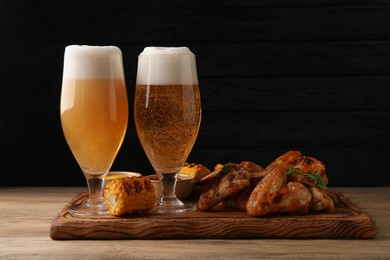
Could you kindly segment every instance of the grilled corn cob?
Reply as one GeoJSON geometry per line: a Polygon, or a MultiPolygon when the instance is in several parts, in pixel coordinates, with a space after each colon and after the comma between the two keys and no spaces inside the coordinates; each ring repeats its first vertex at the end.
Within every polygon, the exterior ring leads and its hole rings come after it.
{"type": "Polygon", "coordinates": [[[194,177],[194,181],[195,183],[199,181],[204,177],[210,174],[211,173],[210,170],[203,165],[202,164],[190,163],[186,162],[180,171],[180,174],[182,174],[194,177]]]}
{"type": "Polygon", "coordinates": [[[180,175],[181,174],[194,177],[193,182],[193,189],[192,196],[198,197],[201,193],[203,188],[200,184],[202,179],[207,176],[212,172],[202,164],[190,163],[186,162],[180,171],[180,175]]]}
{"type": "Polygon", "coordinates": [[[104,189],[103,198],[109,210],[111,215],[118,216],[125,215],[138,214],[146,212],[150,210],[154,207],[156,200],[155,192],[154,187],[151,183],[149,178],[141,176],[142,177],[128,177],[115,179],[109,182],[104,189]]]}

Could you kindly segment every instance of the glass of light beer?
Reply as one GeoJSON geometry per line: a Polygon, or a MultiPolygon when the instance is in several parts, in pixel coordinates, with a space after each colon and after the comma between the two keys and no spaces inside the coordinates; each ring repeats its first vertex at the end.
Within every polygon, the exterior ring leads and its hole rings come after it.
{"type": "Polygon", "coordinates": [[[65,49],[60,105],[61,124],[66,141],[81,169],[87,181],[89,192],[89,196],[79,204],[71,205],[67,210],[73,215],[104,215],[109,213],[102,197],[104,178],[110,169],[115,159],[124,139],[128,123],[128,103],[122,59],[122,52],[117,46],[111,46],[68,45],[65,49]]]}
{"type": "Polygon", "coordinates": [[[179,213],[196,210],[196,204],[194,203],[180,201],[176,196],[175,188],[178,174],[189,156],[197,137],[201,119],[201,100],[198,81],[195,56],[187,47],[146,47],[138,57],[138,62],[134,103],[134,115],[137,134],[141,144],[152,166],[159,177],[162,188],[162,195],[151,212],[162,214],[169,213],[179,213]]]}

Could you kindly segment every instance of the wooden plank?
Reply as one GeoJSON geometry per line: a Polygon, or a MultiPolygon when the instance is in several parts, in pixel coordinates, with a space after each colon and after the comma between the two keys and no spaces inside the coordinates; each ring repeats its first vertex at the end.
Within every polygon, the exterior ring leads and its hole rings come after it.
{"type": "MultiPolygon", "coordinates": [[[[184,7],[189,7],[194,8],[198,7],[209,8],[217,8],[222,6],[226,6],[239,8],[244,7],[248,8],[259,7],[268,7],[295,6],[299,7],[304,6],[343,6],[364,5],[368,6],[373,5],[385,5],[390,3],[388,0],[346,0],[342,1],[334,0],[276,0],[272,1],[266,0],[250,0],[237,2],[236,0],[227,0],[205,1],[190,1],[170,0],[163,2],[156,0],[136,1],[130,2],[126,0],[119,0],[112,4],[113,8],[134,8],[140,6],[147,8],[165,8],[169,5],[184,7]]],[[[100,1],[100,5],[106,6],[104,1],[100,1]]]]}
{"type": "Polygon", "coordinates": [[[166,44],[167,39],[173,40],[185,43],[209,43],[266,42],[365,40],[389,40],[388,32],[390,24],[389,10],[390,3],[374,4],[370,2],[349,5],[345,3],[332,5],[328,5],[324,2],[318,5],[297,5],[286,3],[282,5],[262,4],[256,6],[237,3],[213,3],[192,4],[164,3],[162,7],[159,3],[133,3],[128,7],[119,7],[114,4],[106,5],[92,4],[87,7],[78,4],[79,8],[75,10],[72,5],[53,6],[49,4],[39,8],[35,5],[22,7],[14,6],[3,8],[9,11],[5,15],[16,16],[20,19],[4,19],[2,31],[14,37],[4,37],[2,43],[14,44],[23,41],[46,43],[61,43],[87,37],[94,42],[137,43],[153,42],[155,44],[166,44]],[[66,22],[72,12],[72,22],[66,22]],[[90,23],[86,24],[84,19],[88,19],[90,23]],[[47,30],[39,30],[35,28],[44,28],[47,30]],[[85,9],[91,11],[86,14],[85,9]],[[100,19],[103,15],[107,19],[100,19]]]}
{"type": "MultiPolygon", "coordinates": [[[[390,104],[386,95],[390,84],[390,76],[373,76],[361,77],[273,77],[269,78],[257,77],[225,77],[205,77],[199,78],[202,98],[202,108],[204,112],[220,112],[241,111],[245,113],[249,111],[255,112],[274,111],[284,112],[291,111],[335,111],[339,112],[356,111],[366,111],[377,112],[390,110],[390,104]]],[[[31,85],[31,81],[39,81],[39,77],[33,78],[23,78],[11,81],[0,89],[1,102],[17,114],[26,112],[24,106],[19,106],[20,102],[27,104],[32,99],[40,106],[33,110],[36,114],[33,118],[51,118],[52,123],[58,118],[51,108],[59,103],[60,91],[60,74],[46,78],[46,82],[52,88],[25,88],[23,96],[18,100],[11,98],[20,92],[19,87],[31,85]]],[[[134,78],[127,77],[127,84],[129,104],[133,104],[134,92],[134,78]]]]}
{"type": "Polygon", "coordinates": [[[297,145],[306,146],[316,146],[320,147],[332,144],[341,144],[344,146],[350,146],[358,144],[362,146],[389,145],[390,112],[321,112],[299,111],[284,112],[229,112],[229,116],[222,116],[223,112],[211,112],[203,113],[200,131],[197,141],[197,145],[211,147],[209,146],[222,147],[226,145],[232,147],[255,146],[270,146],[280,144],[287,146],[293,146],[297,145]]]}
{"type": "MultiPolygon", "coordinates": [[[[201,147],[257,147],[288,146],[314,146],[323,147],[332,145],[351,146],[384,146],[389,145],[390,125],[390,112],[343,112],[291,111],[284,112],[234,111],[222,112],[203,112],[201,124],[196,144],[201,147]]],[[[12,140],[12,145],[16,147],[24,147],[28,145],[34,147],[62,147],[66,145],[60,125],[56,124],[58,128],[56,132],[51,132],[50,125],[46,118],[32,117],[20,122],[13,122],[14,130],[6,132],[8,140],[12,140]],[[40,130],[35,124],[47,125],[47,130],[40,130]],[[45,143],[41,140],[51,140],[45,143]],[[29,132],[24,131],[29,128],[29,132]]],[[[133,146],[134,142],[138,142],[138,138],[134,127],[132,118],[129,119],[129,127],[124,140],[124,146],[133,146]]]]}
{"type": "MultiPolygon", "coordinates": [[[[224,78],[239,77],[243,78],[254,77],[329,77],[352,76],[390,76],[390,41],[370,41],[368,42],[315,42],[307,43],[303,42],[285,43],[251,43],[229,44],[189,44],[197,57],[197,63],[199,79],[206,77],[215,77],[224,78]]],[[[8,80],[18,78],[22,70],[26,78],[53,77],[53,72],[60,79],[62,72],[63,51],[65,46],[53,45],[45,45],[36,50],[32,49],[30,43],[4,46],[8,51],[13,53],[14,59],[22,62],[4,63],[0,64],[1,73],[0,77],[8,80]],[[41,59],[42,55],[56,57],[52,60],[41,59]],[[57,68],[52,69],[54,59],[57,68]]],[[[137,62],[137,56],[144,46],[121,44],[124,54],[124,58],[127,62],[125,72],[130,84],[135,78],[137,62]]]]}
{"type": "MultiPolygon", "coordinates": [[[[388,175],[384,174],[390,154],[387,146],[378,146],[366,147],[357,145],[349,147],[344,147],[337,143],[321,147],[315,146],[302,146],[298,144],[293,146],[285,146],[278,144],[271,146],[250,146],[244,143],[242,147],[203,147],[195,145],[187,161],[203,164],[212,170],[217,163],[238,162],[248,160],[253,161],[263,166],[267,166],[273,160],[289,150],[300,150],[303,154],[318,158],[325,164],[331,187],[349,187],[360,186],[369,187],[390,185],[388,175]]],[[[9,174],[1,181],[1,186],[35,186],[39,185],[48,186],[86,186],[85,178],[68,147],[64,146],[60,148],[13,148],[8,148],[6,152],[1,152],[0,156],[4,159],[3,170],[9,174]],[[50,165],[46,159],[50,157],[50,165]]],[[[153,174],[154,171],[141,147],[136,145],[137,141],[134,141],[131,146],[123,146],[120,151],[113,165],[112,170],[136,171],[146,175],[153,174]]]]}
{"type": "Polygon", "coordinates": [[[365,259],[388,259],[390,239],[390,187],[362,188],[340,188],[336,189],[369,214],[377,224],[378,233],[374,239],[280,239],[257,239],[243,240],[239,239],[173,240],[107,240],[103,241],[89,240],[77,240],[55,241],[49,238],[50,223],[69,201],[79,192],[86,191],[86,187],[0,187],[0,226],[1,242],[0,259],[7,259],[121,259],[125,258],[138,259],[268,259],[282,258],[293,259],[365,259]]]}
{"type": "Polygon", "coordinates": [[[202,98],[202,105],[203,111],[241,111],[245,112],[250,111],[257,111],[261,112],[268,111],[323,111],[383,111],[390,110],[390,104],[386,94],[390,85],[390,77],[386,76],[380,77],[287,77],[263,78],[259,77],[251,78],[247,77],[239,78],[200,78],[200,86],[202,98]]]}
{"type": "MultiPolygon", "coordinates": [[[[172,30],[179,41],[187,42],[192,44],[203,43],[211,44],[216,43],[220,44],[254,42],[288,42],[309,41],[307,42],[354,40],[388,40],[389,36],[386,32],[388,31],[390,19],[389,14],[390,10],[388,5],[376,6],[344,6],[334,7],[320,6],[299,8],[290,6],[257,8],[253,7],[243,8],[223,5],[216,8],[209,8],[205,6],[201,8],[155,8],[152,12],[143,10],[132,10],[134,16],[127,26],[116,26],[117,30],[130,37],[134,37],[131,42],[143,43],[141,41],[163,43],[167,33],[172,30]],[[125,34],[125,28],[130,26],[135,29],[133,34],[125,34]]],[[[119,20],[128,14],[126,8],[120,12],[116,11],[113,20],[119,20]]],[[[113,40],[118,41],[121,34],[112,33],[113,40]]],[[[127,40],[126,36],[121,38],[122,42],[127,40]]]]}
{"type": "Polygon", "coordinates": [[[198,71],[200,78],[205,77],[283,77],[348,76],[368,76],[389,75],[390,70],[386,69],[390,66],[390,42],[340,42],[284,43],[243,43],[239,45],[232,44],[199,46],[194,45],[193,49],[197,56],[198,71]]]}
{"type": "Polygon", "coordinates": [[[244,1],[228,0],[202,1],[191,1],[171,0],[167,0],[163,2],[156,0],[131,1],[123,0],[118,0],[114,2],[104,0],[100,1],[85,1],[81,2],[77,1],[68,1],[64,3],[60,3],[56,4],[52,2],[48,2],[43,4],[38,4],[26,1],[3,1],[0,3],[0,7],[7,8],[24,9],[45,8],[53,8],[57,7],[59,12],[64,8],[72,6],[76,3],[82,8],[89,7],[92,9],[106,8],[104,9],[120,9],[145,8],[167,8],[167,6],[186,7],[197,8],[195,7],[216,8],[223,6],[236,7],[245,7],[249,8],[258,7],[267,7],[271,6],[275,7],[288,6],[295,6],[299,7],[304,6],[353,6],[357,5],[368,6],[385,5],[390,4],[390,0],[346,0],[342,1],[336,0],[276,0],[272,1],[266,0],[248,0],[244,1]]]}
{"type": "MultiPolygon", "coordinates": [[[[367,214],[340,193],[332,192],[331,195],[335,202],[335,210],[330,213],[311,213],[304,215],[278,215],[260,218],[249,217],[245,212],[231,211],[227,210],[204,212],[198,211],[172,215],[159,215],[147,214],[138,216],[120,217],[111,217],[113,216],[79,218],[70,216],[67,212],[67,205],[56,217],[51,223],[50,232],[51,238],[56,240],[73,239],[242,239],[265,238],[298,238],[313,239],[336,238],[365,239],[375,238],[377,231],[376,223],[367,214]]],[[[77,202],[86,197],[85,193],[74,198],[71,203],[77,202]]]]}

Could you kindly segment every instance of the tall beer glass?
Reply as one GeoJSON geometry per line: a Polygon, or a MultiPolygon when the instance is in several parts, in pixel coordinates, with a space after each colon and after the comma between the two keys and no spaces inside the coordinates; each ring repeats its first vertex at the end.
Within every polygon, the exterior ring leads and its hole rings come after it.
{"type": "Polygon", "coordinates": [[[137,134],[141,144],[150,162],[160,179],[162,186],[162,196],[157,202],[155,207],[151,212],[162,214],[167,213],[178,213],[195,210],[197,206],[193,203],[179,201],[175,194],[177,176],[187,159],[197,138],[201,119],[201,101],[196,67],[195,56],[187,47],[146,47],[138,58],[138,63],[134,104],[134,115],[137,134]]]}
{"type": "Polygon", "coordinates": [[[89,197],[80,204],[70,206],[68,211],[73,215],[96,215],[109,214],[102,197],[103,180],[112,165],[124,139],[128,122],[128,102],[122,60],[122,54],[120,48],[113,46],[103,46],[69,45],[65,49],[60,108],[62,128],[66,141],[86,178],[89,190],[89,197]]]}

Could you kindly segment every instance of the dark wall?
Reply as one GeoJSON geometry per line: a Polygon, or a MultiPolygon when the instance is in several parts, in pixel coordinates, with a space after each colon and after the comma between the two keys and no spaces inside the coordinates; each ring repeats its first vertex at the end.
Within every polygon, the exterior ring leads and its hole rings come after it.
{"type": "MultiPolygon", "coordinates": [[[[137,56],[145,46],[188,46],[197,56],[198,72],[202,96],[203,114],[199,136],[188,161],[201,163],[212,169],[216,163],[236,162],[251,160],[265,166],[287,150],[298,150],[307,155],[316,157],[325,163],[331,186],[381,186],[390,184],[390,176],[387,162],[390,158],[390,104],[389,100],[390,78],[390,1],[369,0],[251,1],[175,1],[171,0],[107,1],[53,1],[49,2],[35,1],[0,0],[0,135],[1,185],[86,185],[84,178],[63,137],[59,116],[59,103],[64,49],[68,44],[115,45],[122,48],[131,116],[137,60],[137,56]]],[[[125,140],[112,169],[136,171],[149,174],[153,171],[138,141],[132,116],[125,140]]]]}

